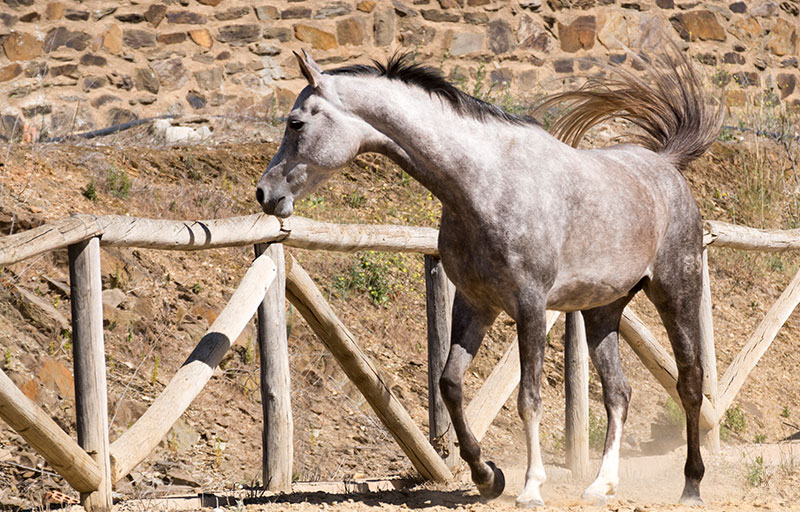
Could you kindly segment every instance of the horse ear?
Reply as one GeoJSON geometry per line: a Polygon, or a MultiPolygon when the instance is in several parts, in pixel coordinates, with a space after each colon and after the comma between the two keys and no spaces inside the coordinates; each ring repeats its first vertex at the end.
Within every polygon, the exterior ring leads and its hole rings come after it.
{"type": "Polygon", "coordinates": [[[304,48],[301,55],[296,52],[293,52],[298,61],[301,72],[312,88],[318,88],[320,84],[320,79],[323,72],[322,70],[305,50],[304,48]]]}

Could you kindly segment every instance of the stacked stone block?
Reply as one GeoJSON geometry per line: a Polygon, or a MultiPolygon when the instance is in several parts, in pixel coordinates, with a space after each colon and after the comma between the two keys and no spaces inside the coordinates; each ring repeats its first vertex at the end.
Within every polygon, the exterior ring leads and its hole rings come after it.
{"type": "Polygon", "coordinates": [[[736,106],[765,98],[799,109],[798,54],[800,47],[800,0],[743,2],[648,0],[342,0],[167,0],[157,3],[98,0],[0,0],[0,136],[10,138],[12,129],[26,125],[56,135],[100,128],[154,115],[209,115],[265,117],[290,105],[293,96],[303,85],[291,52],[305,47],[324,66],[386,58],[397,51],[415,51],[418,58],[468,79],[484,72],[487,79],[519,96],[560,87],[567,75],[601,73],[600,63],[612,62],[637,67],[627,48],[645,55],[657,49],[661,32],[680,41],[702,69],[720,83],[729,83],[728,103],[736,106]]]}

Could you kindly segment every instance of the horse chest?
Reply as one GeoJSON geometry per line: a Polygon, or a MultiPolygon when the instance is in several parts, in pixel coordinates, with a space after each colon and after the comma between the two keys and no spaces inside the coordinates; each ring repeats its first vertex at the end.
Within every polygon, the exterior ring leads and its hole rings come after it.
{"type": "Polygon", "coordinates": [[[504,234],[488,226],[473,226],[456,219],[448,219],[448,215],[443,215],[439,241],[439,249],[441,258],[449,279],[455,284],[458,290],[474,304],[504,310],[513,316],[516,309],[521,283],[530,283],[530,276],[526,269],[527,263],[524,256],[504,234]]]}

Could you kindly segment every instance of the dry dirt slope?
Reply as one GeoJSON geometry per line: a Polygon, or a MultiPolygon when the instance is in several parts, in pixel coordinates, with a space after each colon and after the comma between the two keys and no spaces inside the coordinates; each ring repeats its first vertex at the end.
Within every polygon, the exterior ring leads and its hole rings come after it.
{"type": "MultiPolygon", "coordinates": [[[[5,235],[78,211],[192,219],[252,213],[252,186],[277,147],[271,143],[212,147],[142,148],[51,146],[0,148],[9,157],[3,162],[0,225],[5,235]]],[[[252,255],[244,247],[190,254],[143,250],[103,250],[103,269],[112,438],[118,436],[161,390],[234,289],[252,255]]],[[[117,488],[125,498],[228,489],[257,482],[260,475],[260,410],[252,326],[243,334],[215,378],[158,449],[117,488]]],[[[291,250],[312,275],[369,354],[381,365],[395,392],[423,428],[427,425],[424,329],[424,290],[421,257],[375,253],[337,254],[291,250]]],[[[412,469],[363,400],[290,307],[289,314],[297,479],[307,481],[410,474],[412,469]]],[[[753,442],[775,443],[800,432],[800,389],[795,379],[798,318],[795,312],[735,402],[724,457],[709,464],[709,496],[719,504],[735,500],[786,508],[797,497],[800,457],[783,444],[759,463],[753,442]]],[[[58,252],[3,269],[0,303],[0,366],[74,436],[74,397],[69,382],[71,359],[69,334],[52,314],[42,316],[19,299],[21,289],[43,300],[68,319],[69,303],[60,285],[67,279],[64,252],[58,252]]],[[[792,227],[797,191],[786,185],[781,147],[758,141],[752,145],[718,143],[687,175],[706,217],[770,227],[792,227]]],[[[299,205],[299,215],[339,222],[379,222],[436,226],[439,203],[403,172],[382,159],[365,156],[299,205]]],[[[760,255],[713,249],[710,254],[720,372],[724,369],[798,267],[798,258],[788,254],[760,255]]],[[[634,391],[625,442],[626,454],[632,457],[668,453],[665,459],[637,459],[624,471],[618,507],[631,510],[637,505],[673,501],[675,480],[661,494],[652,492],[652,484],[680,473],[680,439],[653,442],[652,431],[673,432],[674,407],[624,344],[622,353],[634,391]],[[653,467],[676,469],[665,473],[643,471],[653,467]]],[[[0,503],[7,505],[40,505],[48,490],[70,491],[12,431],[0,425],[0,503]]],[[[563,461],[562,327],[558,326],[549,340],[544,396],[543,444],[548,464],[563,461]]],[[[343,509],[378,506],[459,507],[481,509],[468,485],[359,498],[350,504],[342,497],[299,496],[321,505],[344,500],[343,509]]],[[[504,462],[510,476],[509,493],[518,492],[524,445],[512,397],[482,443],[489,457],[504,462]]],[[[482,382],[513,337],[513,322],[502,317],[490,333],[468,377],[468,396],[482,382]]],[[[568,507],[578,488],[554,478],[545,491],[550,500],[568,507]]],[[[603,412],[598,380],[592,377],[593,439],[601,437],[603,412]]],[[[637,309],[664,341],[655,314],[645,300],[637,299],[637,309]]]]}

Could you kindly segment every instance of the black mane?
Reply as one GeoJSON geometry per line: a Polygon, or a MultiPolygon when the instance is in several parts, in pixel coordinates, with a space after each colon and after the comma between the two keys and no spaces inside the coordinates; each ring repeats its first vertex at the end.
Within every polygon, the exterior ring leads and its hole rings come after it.
{"type": "Polygon", "coordinates": [[[435,95],[449,103],[457,113],[483,121],[489,118],[499,119],[506,122],[516,124],[537,124],[533,118],[513,115],[496,106],[469,95],[460,90],[447,80],[439,70],[413,62],[411,53],[394,54],[385,64],[376,60],[372,61],[374,65],[352,65],[326,71],[326,73],[334,75],[347,75],[358,76],[362,75],[383,77],[419,87],[431,94],[435,95]]]}

